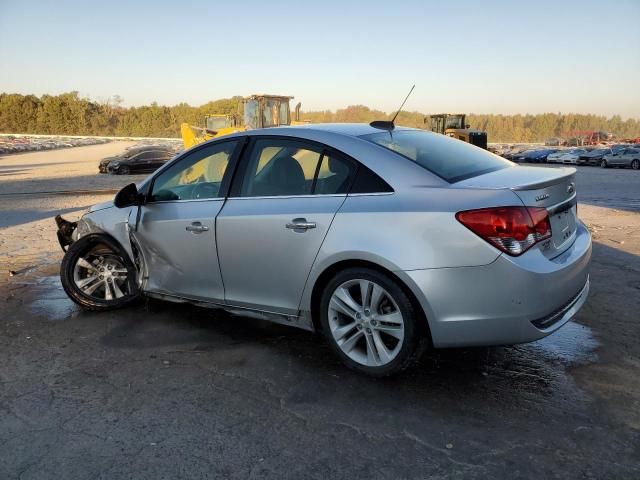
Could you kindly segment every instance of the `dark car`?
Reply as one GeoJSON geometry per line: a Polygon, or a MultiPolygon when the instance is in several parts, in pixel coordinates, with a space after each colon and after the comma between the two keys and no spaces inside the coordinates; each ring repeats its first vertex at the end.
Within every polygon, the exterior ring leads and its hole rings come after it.
{"type": "Polygon", "coordinates": [[[166,150],[157,150],[145,150],[127,157],[112,159],[108,164],[107,169],[108,173],[117,174],[144,173],[153,172],[169,160],[174,157],[174,152],[166,150]]]}
{"type": "MultiPolygon", "coordinates": [[[[109,171],[108,165],[113,161],[117,161],[121,162],[125,160],[128,160],[141,153],[153,151],[156,152],[160,151],[165,153],[170,158],[175,154],[175,150],[172,146],[166,145],[146,145],[142,146],[131,147],[121,154],[116,156],[107,157],[101,160],[99,164],[99,173],[108,173],[109,171]]],[[[154,169],[149,171],[156,170],[154,169]]]]}
{"type": "Polygon", "coordinates": [[[577,162],[578,165],[589,165],[594,166],[600,165],[604,156],[612,153],[612,149],[606,149],[600,148],[598,149],[594,149],[585,153],[581,154],[577,162]]]}
{"type": "Polygon", "coordinates": [[[540,163],[545,163],[548,155],[557,151],[557,149],[537,149],[533,150],[529,150],[515,156],[514,160],[519,162],[540,163]]]}

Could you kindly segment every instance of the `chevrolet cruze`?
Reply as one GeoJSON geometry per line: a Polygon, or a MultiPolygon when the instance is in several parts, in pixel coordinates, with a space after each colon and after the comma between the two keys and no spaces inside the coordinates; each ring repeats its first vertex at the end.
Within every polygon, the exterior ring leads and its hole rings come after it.
{"type": "Polygon", "coordinates": [[[550,334],[572,318],[585,302],[589,291],[590,234],[577,217],[575,169],[520,167],[484,150],[449,137],[381,122],[372,124],[313,125],[246,131],[203,143],[173,159],[139,185],[127,185],[111,202],[94,206],[76,223],[57,218],[59,239],[66,252],[61,267],[62,285],[71,299],[86,309],[103,310],[126,306],[140,295],[222,309],[239,314],[322,332],[338,356],[350,367],[375,376],[390,375],[407,367],[424,348],[501,345],[533,341],[550,334]]]}

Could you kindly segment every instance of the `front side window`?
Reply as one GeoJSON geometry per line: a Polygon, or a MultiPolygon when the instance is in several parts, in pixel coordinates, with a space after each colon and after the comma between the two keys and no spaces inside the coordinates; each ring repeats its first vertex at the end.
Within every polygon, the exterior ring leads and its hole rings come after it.
{"type": "Polygon", "coordinates": [[[244,197],[265,196],[288,196],[318,194],[342,194],[347,192],[355,171],[355,165],[347,159],[334,155],[330,155],[321,147],[291,140],[275,139],[259,139],[255,143],[247,162],[244,178],[239,194],[244,197]]]}
{"type": "Polygon", "coordinates": [[[234,141],[226,141],[226,142],[214,144],[191,153],[165,170],[154,180],[150,201],[164,201],[210,199],[219,197],[220,186],[232,155],[238,142],[234,141]]]}
{"type": "Polygon", "coordinates": [[[454,140],[446,136],[436,135],[421,130],[401,130],[390,132],[383,132],[365,135],[362,138],[397,153],[419,165],[450,183],[456,182],[494,171],[514,166],[514,164],[496,155],[462,141],[454,140]]]}

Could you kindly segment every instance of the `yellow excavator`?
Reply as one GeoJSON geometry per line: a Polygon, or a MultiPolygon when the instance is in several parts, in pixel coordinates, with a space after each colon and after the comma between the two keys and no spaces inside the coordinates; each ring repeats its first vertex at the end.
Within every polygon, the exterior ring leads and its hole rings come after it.
{"type": "Polygon", "coordinates": [[[425,118],[425,124],[430,118],[431,127],[431,131],[449,136],[466,142],[487,150],[487,133],[479,130],[473,129],[465,122],[466,118],[466,114],[448,114],[435,114],[425,118]]]}
{"type": "Polygon", "coordinates": [[[184,122],[181,126],[181,134],[185,149],[214,138],[233,133],[250,129],[265,128],[304,123],[299,121],[299,115],[301,104],[297,104],[295,110],[295,120],[292,121],[289,103],[294,97],[290,96],[256,94],[243,98],[242,103],[243,111],[242,115],[226,114],[215,114],[205,116],[205,127],[196,127],[184,122]]]}

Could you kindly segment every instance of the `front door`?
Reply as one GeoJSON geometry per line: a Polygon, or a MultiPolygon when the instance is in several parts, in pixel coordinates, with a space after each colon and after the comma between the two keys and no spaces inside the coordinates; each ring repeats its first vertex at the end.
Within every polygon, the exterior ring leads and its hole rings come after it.
{"type": "Polygon", "coordinates": [[[225,288],[226,304],[296,315],[304,287],[313,263],[337,211],[345,200],[355,167],[350,160],[329,153],[321,146],[275,137],[254,140],[240,166],[230,196],[219,215],[217,225],[218,251],[225,288]]]}
{"type": "Polygon", "coordinates": [[[143,254],[145,283],[143,288],[147,291],[215,302],[224,300],[224,291],[218,261],[216,243],[216,217],[222,208],[225,194],[223,186],[231,172],[228,166],[238,144],[235,139],[204,146],[188,153],[173,164],[159,173],[153,181],[146,204],[142,208],[138,230],[135,235],[143,254]]]}

